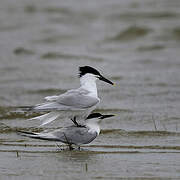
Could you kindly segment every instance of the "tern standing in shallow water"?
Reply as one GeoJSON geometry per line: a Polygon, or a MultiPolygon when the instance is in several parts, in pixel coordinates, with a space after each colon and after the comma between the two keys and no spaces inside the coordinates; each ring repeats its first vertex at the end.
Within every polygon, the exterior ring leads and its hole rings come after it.
{"type": "Polygon", "coordinates": [[[84,125],[78,125],[76,121],[74,120],[73,119],[74,125],[62,128],[61,129],[50,132],[38,133],[27,132],[19,131],[20,135],[32,138],[45,140],[54,141],[59,141],[63,143],[68,144],[70,150],[74,149],[72,147],[73,144],[78,146],[79,150],[80,149],[80,145],[85,144],[87,144],[91,142],[99,135],[100,131],[99,121],[103,119],[108,118],[113,116],[115,115],[103,115],[99,113],[92,113],[87,117],[84,125]]]}
{"type": "Polygon", "coordinates": [[[96,80],[98,79],[105,82],[110,84],[113,85],[113,83],[109,80],[102,76],[96,69],[89,66],[82,66],[84,67],[79,67],[80,87],[81,88],[69,90],[65,93],[57,96],[51,96],[45,97],[46,102],[44,103],[33,106],[30,110],[34,111],[45,112],[50,111],[50,112],[40,116],[32,118],[32,119],[41,120],[43,125],[47,124],[53,121],[63,114],[70,118],[76,117],[78,121],[79,121],[86,118],[96,107],[100,100],[98,97],[97,91],[96,80]]]}

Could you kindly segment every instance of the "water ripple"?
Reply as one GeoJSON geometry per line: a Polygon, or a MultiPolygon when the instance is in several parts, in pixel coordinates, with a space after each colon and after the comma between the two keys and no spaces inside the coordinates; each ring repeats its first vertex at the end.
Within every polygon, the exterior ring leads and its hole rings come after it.
{"type": "Polygon", "coordinates": [[[152,30],[150,28],[137,26],[131,26],[129,27],[123,31],[110,38],[106,39],[106,41],[130,41],[135,40],[139,38],[143,37],[149,34],[152,30]]]}
{"type": "Polygon", "coordinates": [[[141,19],[141,20],[144,19],[161,20],[159,19],[171,19],[178,18],[180,15],[179,13],[172,12],[168,11],[163,11],[161,12],[132,12],[117,14],[113,14],[109,16],[109,19],[113,20],[117,20],[121,19],[124,20],[141,19]]]}
{"type": "Polygon", "coordinates": [[[40,57],[43,59],[61,59],[76,60],[84,59],[87,60],[100,62],[105,60],[104,59],[99,57],[95,57],[84,55],[67,54],[57,52],[49,52],[44,54],[40,57]]]}

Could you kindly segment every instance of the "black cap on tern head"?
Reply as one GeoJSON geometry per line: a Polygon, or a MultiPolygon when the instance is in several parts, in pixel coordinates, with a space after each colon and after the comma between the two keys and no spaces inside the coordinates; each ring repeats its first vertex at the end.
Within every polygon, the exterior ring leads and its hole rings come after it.
{"type": "Polygon", "coordinates": [[[89,115],[86,119],[91,119],[96,118],[103,119],[115,116],[116,115],[103,115],[99,113],[93,113],[89,115]]]}
{"type": "Polygon", "coordinates": [[[111,81],[102,76],[95,68],[88,66],[81,66],[83,67],[79,67],[79,77],[81,77],[88,73],[95,75],[101,80],[112,85],[114,85],[111,81]]]}
{"type": "Polygon", "coordinates": [[[79,76],[81,77],[86,74],[88,73],[93,74],[99,76],[100,76],[100,74],[96,69],[89,66],[82,66],[84,67],[79,67],[79,76]]]}

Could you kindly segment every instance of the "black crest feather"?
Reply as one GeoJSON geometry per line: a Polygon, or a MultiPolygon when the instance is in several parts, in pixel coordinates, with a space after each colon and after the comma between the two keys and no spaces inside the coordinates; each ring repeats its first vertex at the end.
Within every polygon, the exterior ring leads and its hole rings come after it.
{"type": "Polygon", "coordinates": [[[96,75],[100,75],[100,74],[95,68],[88,66],[81,66],[83,67],[79,67],[79,77],[81,77],[86,74],[89,73],[96,75]]]}

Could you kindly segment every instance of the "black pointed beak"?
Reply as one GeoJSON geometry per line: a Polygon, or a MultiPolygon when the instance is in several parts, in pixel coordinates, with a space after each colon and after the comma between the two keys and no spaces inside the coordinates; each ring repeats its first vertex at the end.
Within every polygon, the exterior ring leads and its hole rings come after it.
{"type": "Polygon", "coordinates": [[[109,118],[114,116],[116,115],[102,115],[101,119],[109,118]]]}
{"type": "Polygon", "coordinates": [[[114,83],[102,76],[100,76],[99,79],[103,81],[112,85],[114,85],[114,83]]]}

